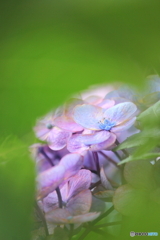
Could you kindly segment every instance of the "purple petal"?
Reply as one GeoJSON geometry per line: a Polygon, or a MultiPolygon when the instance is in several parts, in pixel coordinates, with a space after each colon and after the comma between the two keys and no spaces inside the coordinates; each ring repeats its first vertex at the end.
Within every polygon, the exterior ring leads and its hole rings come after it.
{"type": "Polygon", "coordinates": [[[136,117],[134,117],[128,121],[124,122],[121,124],[119,124],[119,125],[112,128],[111,131],[116,133],[122,131],[123,129],[123,131],[128,129],[135,123],[136,119],[136,117]]]}
{"type": "MultiPolygon", "coordinates": [[[[114,148],[113,144],[114,144],[116,140],[116,136],[117,135],[110,133],[110,137],[106,140],[97,144],[92,145],[90,148],[91,151],[97,151],[106,150],[110,150],[113,146],[114,148]]],[[[101,131],[104,132],[108,132],[106,131],[101,131]]]]}
{"type": "Polygon", "coordinates": [[[71,117],[68,117],[64,115],[60,117],[59,117],[54,120],[54,124],[58,127],[68,131],[75,132],[82,131],[83,129],[83,127],[76,123],[71,117]]]}
{"type": "Polygon", "coordinates": [[[69,219],[70,213],[65,209],[57,208],[59,209],[56,209],[52,211],[46,213],[45,215],[47,222],[61,224],[65,223],[69,223],[69,219]]]}
{"type": "Polygon", "coordinates": [[[105,99],[100,103],[99,102],[98,106],[103,108],[106,109],[107,109],[114,106],[115,105],[115,101],[113,100],[105,99]]]}
{"type": "MultiPolygon", "coordinates": [[[[48,212],[56,209],[59,208],[58,196],[57,195],[56,191],[51,192],[53,193],[48,194],[48,196],[43,199],[43,208],[44,212],[48,212]]],[[[60,187],[60,190],[63,202],[67,202],[68,198],[68,192],[69,190],[68,183],[67,183],[63,185],[61,189],[60,187]]]]}
{"type": "Polygon", "coordinates": [[[115,122],[117,126],[118,125],[124,122],[125,122],[130,119],[137,110],[137,109],[136,105],[130,102],[124,102],[126,103],[121,103],[114,106],[113,107],[106,110],[105,109],[104,116],[105,118],[111,122],[115,122]]]}
{"type": "Polygon", "coordinates": [[[88,104],[98,105],[101,101],[102,103],[102,98],[98,96],[90,96],[84,99],[84,101],[88,104]]]}
{"type": "Polygon", "coordinates": [[[47,139],[47,140],[49,143],[49,147],[53,150],[59,150],[65,147],[68,139],[71,135],[71,132],[68,132],[56,127],[54,127],[51,131],[47,139]]]}
{"type": "Polygon", "coordinates": [[[48,135],[49,134],[51,130],[54,125],[53,123],[54,113],[52,112],[53,113],[49,113],[48,115],[41,119],[37,121],[37,125],[34,127],[34,131],[37,137],[38,138],[42,140],[43,141],[45,141],[47,139],[48,135]]]}
{"type": "Polygon", "coordinates": [[[84,170],[80,170],[76,175],[71,178],[70,177],[69,186],[69,191],[68,198],[69,200],[72,196],[76,195],[83,190],[88,189],[90,187],[92,176],[91,177],[91,172],[88,170],[82,169],[84,170]]]}
{"type": "Polygon", "coordinates": [[[80,153],[89,149],[89,146],[86,146],[83,142],[81,136],[81,134],[76,134],[72,135],[72,137],[68,140],[67,144],[67,148],[69,152],[75,152],[80,153]]]}
{"type": "Polygon", "coordinates": [[[69,140],[67,144],[67,149],[71,152],[81,152],[89,149],[92,144],[97,144],[105,141],[110,138],[111,134],[110,132],[106,131],[100,131],[90,134],[76,134],[72,136],[69,140]]]}
{"type": "Polygon", "coordinates": [[[83,157],[79,154],[75,153],[75,154],[70,153],[72,154],[68,154],[62,158],[59,165],[64,166],[65,170],[65,180],[70,177],[74,175],[80,170],[83,165],[83,157]]]}
{"type": "Polygon", "coordinates": [[[65,209],[56,209],[56,210],[49,212],[46,215],[47,222],[49,222],[59,224],[66,224],[77,223],[81,223],[91,221],[97,218],[97,217],[101,214],[96,212],[92,213],[88,213],[83,215],[73,216],[71,216],[69,212],[65,209]]]}
{"type": "Polygon", "coordinates": [[[83,215],[77,216],[76,215],[73,219],[73,221],[76,223],[80,223],[92,221],[96,219],[98,216],[99,218],[100,212],[91,212],[83,215]]]}
{"type": "Polygon", "coordinates": [[[87,152],[84,156],[84,167],[91,170],[95,170],[96,172],[97,168],[96,164],[93,158],[93,153],[91,151],[87,151],[87,152]]]}
{"type": "Polygon", "coordinates": [[[113,190],[113,188],[111,184],[107,178],[107,177],[104,171],[103,166],[100,171],[101,182],[102,184],[105,188],[105,189],[109,190],[113,190]]]}
{"type": "Polygon", "coordinates": [[[38,185],[38,197],[36,198],[40,199],[45,197],[51,192],[55,190],[59,184],[63,181],[65,174],[65,167],[63,165],[60,165],[53,167],[48,170],[45,171],[40,174],[37,179],[38,185]]]}
{"type": "Polygon", "coordinates": [[[85,190],[81,192],[74,197],[70,199],[66,207],[67,207],[67,209],[70,213],[72,216],[84,214],[88,212],[89,212],[91,205],[92,200],[92,196],[91,191],[87,189],[88,190],[85,190]]]}
{"type": "Polygon", "coordinates": [[[96,106],[84,104],[85,105],[80,105],[75,107],[73,113],[73,118],[75,121],[76,122],[85,128],[88,128],[92,130],[100,130],[98,121],[99,122],[103,117],[103,111],[105,111],[101,108],[96,106]]]}

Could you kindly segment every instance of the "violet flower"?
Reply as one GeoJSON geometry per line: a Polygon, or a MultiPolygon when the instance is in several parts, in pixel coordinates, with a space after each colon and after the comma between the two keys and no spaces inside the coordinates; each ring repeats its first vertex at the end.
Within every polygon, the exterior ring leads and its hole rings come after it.
{"type": "Polygon", "coordinates": [[[71,152],[82,152],[86,150],[98,151],[100,150],[107,149],[109,150],[116,140],[116,136],[115,133],[123,131],[131,127],[134,123],[136,119],[135,115],[137,110],[136,105],[130,102],[125,102],[116,105],[107,109],[102,108],[102,107],[85,104],[74,107],[73,116],[74,120],[83,127],[89,130],[87,135],[85,130],[82,134],[76,134],[71,136],[68,140],[67,145],[67,149],[71,152]]]}
{"type": "Polygon", "coordinates": [[[49,151],[47,147],[42,145],[38,147],[37,152],[37,156],[41,155],[42,159],[41,158],[41,163],[38,164],[41,165],[41,172],[38,174],[37,179],[38,191],[37,195],[37,199],[41,199],[45,197],[51,192],[55,190],[62,182],[64,182],[70,177],[74,175],[80,170],[83,165],[83,158],[80,154],[74,153],[73,154],[69,153],[63,156],[62,154],[63,153],[58,151],[56,152],[51,150],[49,151]],[[64,156],[59,160],[60,159],[56,159],[60,157],[64,156]],[[49,156],[49,152],[50,154],[52,156],[49,156]]]}
{"type": "Polygon", "coordinates": [[[92,195],[90,190],[88,189],[91,183],[91,172],[88,170],[80,170],[76,175],[68,179],[67,183],[66,183],[60,187],[60,190],[63,202],[63,208],[59,208],[58,205],[58,198],[55,192],[50,193],[47,197],[43,199],[43,210],[45,213],[45,215],[47,222],[52,223],[58,224],[79,223],[87,222],[93,220],[98,217],[100,213],[92,212],[91,214],[89,211],[91,207],[92,201],[92,195]]]}
{"type": "Polygon", "coordinates": [[[55,119],[58,111],[57,109],[57,112],[51,113],[49,114],[44,118],[38,121],[36,127],[34,127],[34,130],[36,135],[40,140],[45,141],[46,141],[51,149],[56,151],[57,150],[63,149],[66,145],[67,139],[71,136],[71,132],[64,130],[56,126],[55,127],[54,120],[55,119]]]}

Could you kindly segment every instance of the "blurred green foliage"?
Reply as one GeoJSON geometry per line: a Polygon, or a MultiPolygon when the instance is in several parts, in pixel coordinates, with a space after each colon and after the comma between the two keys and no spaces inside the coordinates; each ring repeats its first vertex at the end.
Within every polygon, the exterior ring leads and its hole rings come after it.
{"type": "MultiPolygon", "coordinates": [[[[35,0],[29,1],[9,0],[2,2],[0,16],[1,20],[0,55],[0,108],[1,114],[0,127],[1,137],[11,134],[15,134],[25,140],[25,144],[15,138],[1,141],[0,154],[1,161],[0,166],[0,238],[7,240],[29,239],[34,187],[34,167],[27,155],[27,147],[32,141],[33,134],[27,134],[31,131],[37,117],[43,115],[51,109],[61,104],[68,96],[94,84],[118,82],[119,81],[134,85],[141,88],[147,75],[160,73],[160,23],[159,19],[160,5],[160,0],[95,0],[67,1],[35,0]],[[24,146],[26,155],[21,154],[24,146]]],[[[151,212],[150,217],[151,229],[146,229],[149,225],[147,215],[140,220],[142,224],[140,227],[135,219],[131,221],[126,220],[123,239],[128,239],[129,231],[157,231],[157,224],[151,224],[158,216],[154,218],[151,212]]],[[[93,239],[93,234],[89,238],[93,239]]]]}
{"type": "Polygon", "coordinates": [[[34,195],[34,181],[35,175],[33,162],[29,159],[28,154],[28,147],[22,142],[15,137],[12,136],[0,141],[0,239],[11,240],[26,240],[30,239],[30,235],[32,214],[34,195]]]}
{"type": "Polygon", "coordinates": [[[81,90],[93,84],[120,81],[134,84],[139,86],[148,74],[153,74],[159,72],[160,54],[160,35],[159,31],[160,27],[159,15],[160,5],[160,1],[150,0],[137,0],[131,1],[127,0],[119,1],[114,0],[84,1],[68,1],[64,0],[60,1],[42,0],[26,1],[10,0],[1,2],[1,31],[0,50],[1,54],[0,61],[0,103],[1,117],[0,132],[6,134],[15,133],[21,136],[25,133],[31,130],[36,118],[44,114],[52,108],[62,103],[69,95],[81,90]]]}

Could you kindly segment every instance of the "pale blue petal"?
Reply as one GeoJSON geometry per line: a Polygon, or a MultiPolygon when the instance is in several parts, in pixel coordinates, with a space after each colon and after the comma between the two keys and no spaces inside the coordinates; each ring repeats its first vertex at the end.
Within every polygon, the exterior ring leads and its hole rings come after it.
{"type": "Polygon", "coordinates": [[[124,122],[123,123],[116,126],[111,129],[111,131],[115,133],[129,129],[135,122],[136,118],[137,117],[134,117],[128,121],[124,122]]]}
{"type": "Polygon", "coordinates": [[[85,128],[87,128],[93,130],[99,130],[99,124],[98,122],[103,118],[103,114],[104,110],[101,108],[96,106],[84,104],[85,105],[80,105],[74,108],[73,115],[73,117],[75,121],[76,122],[85,128]]]}
{"type": "Polygon", "coordinates": [[[118,125],[122,123],[127,121],[128,120],[136,113],[137,109],[136,105],[130,102],[124,102],[126,103],[121,103],[114,106],[113,107],[106,110],[105,111],[104,115],[105,119],[106,119],[112,123],[116,122],[116,125],[118,125]]]}
{"type": "Polygon", "coordinates": [[[110,132],[110,137],[106,140],[102,142],[92,145],[90,148],[91,151],[95,151],[108,150],[112,149],[114,146],[114,144],[116,140],[116,135],[111,133],[110,132]]]}

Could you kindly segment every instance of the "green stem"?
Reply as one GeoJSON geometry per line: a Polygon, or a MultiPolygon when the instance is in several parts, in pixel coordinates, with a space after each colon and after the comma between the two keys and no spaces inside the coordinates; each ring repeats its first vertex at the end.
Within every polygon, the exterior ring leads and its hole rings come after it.
{"type": "Polygon", "coordinates": [[[111,226],[115,225],[119,225],[123,222],[120,221],[116,221],[118,222],[111,222],[103,224],[100,224],[93,227],[95,228],[99,228],[111,226]]]}
{"type": "Polygon", "coordinates": [[[83,240],[90,232],[93,226],[99,221],[110,214],[114,209],[113,205],[110,209],[109,209],[104,213],[96,219],[90,224],[89,225],[89,226],[78,239],[79,240],[83,240]]]}
{"type": "MultiPolygon", "coordinates": [[[[129,157],[129,156],[128,152],[124,149],[120,150],[122,151],[125,156],[125,157],[129,157]]],[[[116,140],[116,144],[119,145],[120,144],[118,140],[116,140]]]]}

